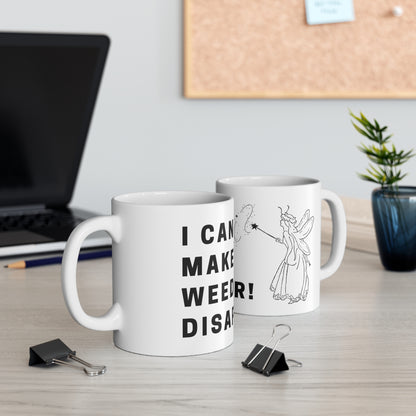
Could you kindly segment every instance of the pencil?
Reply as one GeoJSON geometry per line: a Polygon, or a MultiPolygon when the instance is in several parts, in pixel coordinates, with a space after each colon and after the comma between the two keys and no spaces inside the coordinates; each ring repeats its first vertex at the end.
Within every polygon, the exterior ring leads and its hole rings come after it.
{"type": "MultiPolygon", "coordinates": [[[[5,268],[18,269],[22,269],[41,266],[47,265],[58,264],[62,264],[62,256],[53,257],[37,259],[22,261],[15,262],[4,266],[5,268]]],[[[91,252],[81,253],[78,258],[78,261],[103,258],[110,257],[112,256],[112,249],[108,250],[100,251],[95,251],[91,252]]]]}

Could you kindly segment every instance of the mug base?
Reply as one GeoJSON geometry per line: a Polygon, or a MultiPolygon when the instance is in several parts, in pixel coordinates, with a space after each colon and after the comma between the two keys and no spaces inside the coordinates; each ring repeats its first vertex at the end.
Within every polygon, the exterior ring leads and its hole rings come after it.
{"type": "Polygon", "coordinates": [[[176,357],[178,358],[183,357],[187,357],[203,355],[211,354],[217,352],[224,350],[230,347],[233,343],[233,341],[227,345],[216,349],[211,350],[193,353],[192,352],[180,353],[155,353],[143,352],[133,351],[127,348],[122,347],[114,343],[114,346],[122,351],[138,355],[140,355],[152,357],[172,357],[172,358],[176,357]]]}

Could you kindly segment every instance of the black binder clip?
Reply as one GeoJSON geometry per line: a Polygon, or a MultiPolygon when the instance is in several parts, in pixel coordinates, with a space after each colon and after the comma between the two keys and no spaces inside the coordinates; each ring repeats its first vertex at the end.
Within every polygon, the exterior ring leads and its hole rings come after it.
{"type": "Polygon", "coordinates": [[[251,370],[259,373],[265,376],[269,376],[273,373],[287,370],[291,367],[302,367],[302,363],[292,359],[286,359],[284,354],[276,349],[277,345],[285,338],[289,335],[292,329],[288,324],[278,324],[273,329],[272,337],[266,342],[264,346],[260,344],[256,345],[245,361],[241,362],[243,366],[251,370]],[[285,326],[288,330],[285,334],[277,338],[277,328],[285,326]],[[268,347],[272,343],[275,338],[276,340],[272,348],[268,347]],[[288,363],[293,363],[289,366],[288,363]]]}
{"type": "Polygon", "coordinates": [[[97,376],[106,372],[106,366],[98,366],[92,365],[76,356],[76,352],[72,350],[59,339],[55,339],[35,346],[30,347],[30,353],[29,366],[41,364],[50,365],[55,364],[68,366],[83,370],[88,376],[97,376]],[[84,366],[84,368],[66,361],[68,358],[78,362],[84,366]]]}

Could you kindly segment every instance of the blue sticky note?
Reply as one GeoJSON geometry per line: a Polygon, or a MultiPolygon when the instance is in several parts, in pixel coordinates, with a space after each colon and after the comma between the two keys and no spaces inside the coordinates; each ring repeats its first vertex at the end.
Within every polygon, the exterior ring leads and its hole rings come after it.
{"type": "Polygon", "coordinates": [[[354,20],[354,11],[353,0],[305,0],[307,23],[311,25],[319,24],[334,23],[345,22],[354,20]]]}

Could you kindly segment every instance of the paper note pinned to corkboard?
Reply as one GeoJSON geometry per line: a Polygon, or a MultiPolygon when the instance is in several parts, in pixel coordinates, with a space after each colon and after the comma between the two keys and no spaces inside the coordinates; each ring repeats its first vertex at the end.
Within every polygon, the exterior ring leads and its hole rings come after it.
{"type": "Polygon", "coordinates": [[[389,0],[360,0],[354,2],[355,21],[320,25],[307,25],[304,0],[184,0],[184,95],[189,98],[416,98],[416,0],[400,0],[403,16],[395,17],[392,11],[397,2],[389,0]]]}

